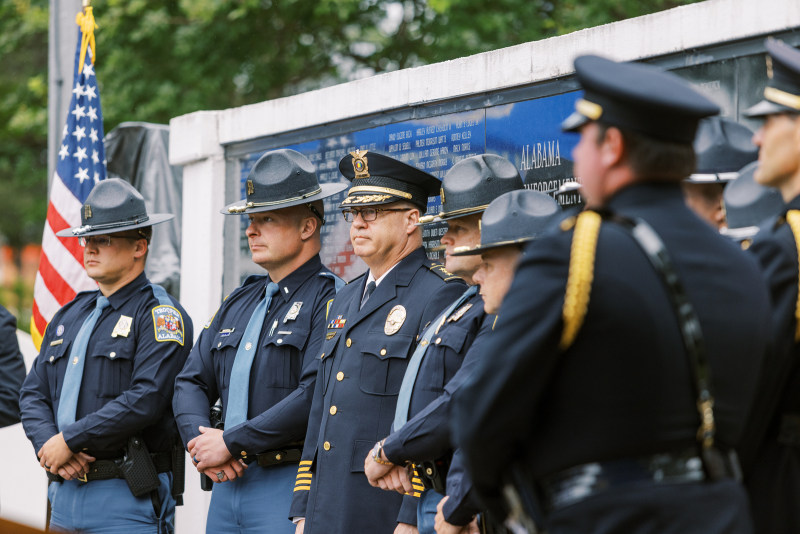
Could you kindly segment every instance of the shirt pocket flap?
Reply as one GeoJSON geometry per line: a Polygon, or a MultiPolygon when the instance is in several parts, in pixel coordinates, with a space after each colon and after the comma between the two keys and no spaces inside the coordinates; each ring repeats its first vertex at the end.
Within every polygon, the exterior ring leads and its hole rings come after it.
{"type": "Polygon", "coordinates": [[[412,339],[409,335],[399,335],[387,336],[383,333],[369,332],[370,340],[375,340],[375,342],[370,342],[368,346],[362,349],[363,354],[373,356],[381,360],[386,360],[392,358],[407,358],[412,339]]]}
{"type": "Polygon", "coordinates": [[[463,347],[468,334],[466,329],[454,326],[449,328],[443,328],[438,335],[436,333],[431,339],[431,343],[447,347],[459,354],[463,347]]]}
{"type": "Polygon", "coordinates": [[[122,342],[106,343],[96,343],[92,350],[92,357],[103,357],[113,361],[116,360],[124,360],[128,361],[133,359],[135,355],[135,345],[132,341],[130,342],[124,338],[122,342]]]}
{"type": "Polygon", "coordinates": [[[214,339],[211,346],[212,351],[218,350],[221,351],[229,347],[238,347],[244,332],[235,330],[231,331],[227,331],[223,329],[215,335],[214,339]]]}
{"type": "Polygon", "coordinates": [[[264,342],[264,346],[272,345],[277,346],[290,346],[299,350],[303,349],[308,339],[308,330],[295,328],[290,329],[278,330],[271,335],[266,336],[264,342]]]}
{"type": "Polygon", "coordinates": [[[353,451],[351,459],[351,472],[365,472],[364,466],[366,457],[375,446],[375,442],[363,440],[354,440],[353,451]]]}
{"type": "Polygon", "coordinates": [[[49,363],[54,365],[63,357],[69,354],[69,350],[71,346],[72,341],[64,341],[64,342],[54,345],[47,346],[44,355],[45,361],[49,363]]]}

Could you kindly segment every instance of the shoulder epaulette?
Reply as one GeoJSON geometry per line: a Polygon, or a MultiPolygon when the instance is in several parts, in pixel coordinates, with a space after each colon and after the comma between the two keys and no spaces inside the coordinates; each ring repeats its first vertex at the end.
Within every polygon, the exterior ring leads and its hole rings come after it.
{"type": "MultiPolygon", "coordinates": [[[[798,265],[800,265],[800,210],[790,210],[786,213],[785,218],[792,232],[795,242],[796,248],[798,255],[798,265]]],[[[795,320],[796,324],[795,329],[795,342],[800,341],[800,275],[799,273],[797,286],[798,294],[795,309],[795,320]]]]}
{"type": "Polygon", "coordinates": [[[242,284],[242,287],[254,283],[260,279],[264,279],[264,275],[258,274],[252,274],[247,277],[242,284]]]}
{"type": "MultiPolygon", "coordinates": [[[[560,343],[560,350],[566,350],[574,341],[587,314],[593,278],[596,246],[602,219],[598,213],[591,211],[584,211],[573,221],[574,231],[571,248],[569,268],[564,303],[562,313],[564,326],[560,343]]],[[[570,219],[565,219],[562,223],[562,231],[565,224],[570,219]]]]}
{"type": "Polygon", "coordinates": [[[432,262],[428,265],[429,269],[436,274],[441,278],[446,281],[457,280],[462,280],[460,277],[446,270],[443,264],[432,262]]]}
{"type": "Polygon", "coordinates": [[[333,280],[334,284],[335,292],[339,293],[339,290],[347,284],[344,280],[332,272],[328,271],[322,271],[317,274],[321,277],[326,278],[333,280]]]}

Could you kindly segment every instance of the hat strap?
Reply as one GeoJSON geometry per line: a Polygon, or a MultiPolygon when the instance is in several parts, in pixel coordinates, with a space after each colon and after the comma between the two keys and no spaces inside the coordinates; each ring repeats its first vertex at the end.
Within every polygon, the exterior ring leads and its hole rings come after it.
{"type": "Polygon", "coordinates": [[[142,223],[149,221],[149,216],[146,215],[128,220],[109,223],[105,223],[90,225],[84,225],[72,230],[73,235],[79,236],[91,231],[118,228],[142,223]]]}
{"type": "Polygon", "coordinates": [[[273,206],[304,199],[322,192],[321,187],[320,187],[312,191],[299,196],[283,199],[276,201],[254,202],[248,202],[242,206],[233,206],[228,208],[228,213],[243,213],[248,209],[256,207],[273,206]]]}

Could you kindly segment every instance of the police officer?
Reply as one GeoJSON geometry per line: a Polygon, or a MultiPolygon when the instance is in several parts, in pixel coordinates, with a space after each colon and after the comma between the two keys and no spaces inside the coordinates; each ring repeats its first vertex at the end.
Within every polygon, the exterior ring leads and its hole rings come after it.
{"type": "Polygon", "coordinates": [[[0,305],[0,427],[8,426],[19,422],[19,391],[25,376],[25,365],[18,343],[16,333],[16,318],[4,307],[0,305]]]}
{"type": "Polygon", "coordinates": [[[319,349],[324,335],[326,306],[334,297],[336,283],[344,284],[322,264],[319,255],[321,245],[320,230],[324,222],[323,199],[343,191],[345,184],[319,184],[311,161],[296,151],[285,149],[265,153],[254,165],[246,181],[247,197],[222,209],[224,214],[249,216],[250,223],[246,232],[253,261],[269,273],[251,276],[227,297],[211,321],[206,325],[176,382],[174,408],[181,435],[199,471],[215,481],[206,526],[208,533],[294,532],[294,526],[287,517],[315,382],[319,349]],[[220,398],[225,429],[210,428],[209,408],[220,398]]]}
{"type": "Polygon", "coordinates": [[[778,216],[785,211],[785,204],[778,190],[758,184],[754,179],[754,175],[759,166],[756,160],[741,169],[736,179],[726,184],[723,194],[723,199],[727,226],[720,230],[722,234],[736,241],[745,249],[750,247],[754,237],[764,225],[774,223],[778,216]]]}
{"type": "Polygon", "coordinates": [[[423,333],[411,359],[400,388],[392,433],[377,445],[381,455],[374,459],[371,451],[365,459],[365,472],[371,484],[377,487],[382,478],[387,489],[403,491],[403,486],[395,487],[391,477],[385,477],[394,466],[415,462],[421,483],[425,489],[420,498],[406,497],[403,506],[410,506],[417,515],[417,526],[420,534],[433,534],[436,506],[443,496],[449,463],[452,454],[448,426],[451,393],[471,372],[476,362],[473,351],[491,330],[494,317],[483,312],[483,303],[472,277],[480,262],[478,256],[457,256],[453,253],[459,249],[475,247],[480,241],[480,222],[482,213],[493,199],[504,192],[523,188],[522,178],[513,163],[497,155],[483,153],[457,162],[446,174],[441,185],[441,211],[437,216],[424,218],[425,222],[446,221],[448,228],[440,240],[445,249],[445,268],[463,279],[471,287],[447,308],[423,333]]]}
{"type": "Polygon", "coordinates": [[[695,168],[692,145],[699,118],[718,113],[718,107],[671,74],[642,65],[618,63],[596,56],[582,56],[575,60],[576,75],[585,92],[562,127],[581,132],[573,156],[588,210],[563,220],[558,230],[527,245],[486,350],[492,357],[457,394],[452,428],[465,456],[476,489],[491,508],[505,514],[504,495],[512,495],[552,533],[683,532],[751,532],[746,493],[736,478],[737,464],[732,450],[742,435],[768,337],[768,296],[756,264],[732,243],[696,217],[685,206],[678,183],[695,168]]]}
{"type": "Polygon", "coordinates": [[[769,284],[772,296],[775,353],[773,359],[765,366],[760,382],[762,394],[749,427],[747,450],[755,449],[753,466],[748,466],[748,485],[755,524],[758,532],[795,532],[800,530],[800,510],[797,506],[797,497],[800,493],[800,400],[797,394],[800,386],[800,349],[798,331],[798,240],[800,232],[800,132],[800,51],[779,41],[768,40],[766,44],[768,55],[768,81],[763,100],[748,110],[745,114],[765,121],[754,137],[754,142],[759,148],[759,166],[753,177],[760,185],[777,188],[786,204],[781,217],[769,222],[754,239],[750,249],[758,259],[769,284]]]}
{"type": "MultiPolygon", "coordinates": [[[[407,365],[416,345],[416,335],[466,290],[463,281],[428,259],[422,246],[422,232],[417,223],[427,207],[428,197],[439,194],[441,182],[429,174],[382,154],[355,150],[340,162],[339,169],[353,184],[341,206],[345,219],[351,223],[350,236],[355,254],[364,260],[369,270],[339,291],[329,311],[327,329],[320,355],[320,368],[303,455],[297,477],[291,515],[298,519],[307,533],[414,532],[415,512],[398,518],[402,499],[401,495],[372,488],[364,475],[364,458],[377,442],[388,434],[394,418],[397,398],[407,365]]],[[[391,474],[398,479],[406,476],[405,468],[397,467],[391,474]]]]}
{"type": "Polygon", "coordinates": [[[183,365],[192,343],[192,326],[180,304],[161,287],[149,282],[144,273],[153,225],[167,221],[172,214],[147,214],[143,197],[128,183],[119,179],[107,179],[96,184],[81,209],[81,225],[56,234],[81,239],[86,273],[99,284],[99,290],[82,292],[57,312],[46,330],[41,349],[23,385],[20,400],[23,427],[51,481],[48,494],[52,509],[51,527],[92,532],[169,532],[173,531],[175,498],[182,488],[182,471],[172,472],[183,467],[183,451],[175,449],[178,435],[170,404],[176,375],[183,365]]]}
{"type": "Polygon", "coordinates": [[[723,203],[723,191],[726,184],[735,179],[739,170],[757,158],[757,149],[751,140],[752,132],[749,128],[729,119],[716,116],[701,120],[694,142],[694,146],[697,162],[694,173],[682,181],[682,188],[687,205],[699,216],[719,230],[726,226],[726,214],[723,203]]]}

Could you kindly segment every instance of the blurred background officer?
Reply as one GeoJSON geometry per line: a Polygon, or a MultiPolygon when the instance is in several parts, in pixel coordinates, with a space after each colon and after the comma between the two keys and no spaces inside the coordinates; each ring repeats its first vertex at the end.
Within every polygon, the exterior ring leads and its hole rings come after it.
{"type": "Polygon", "coordinates": [[[180,449],[176,453],[177,431],[171,408],[175,377],[185,362],[192,344],[192,327],[179,303],[162,288],[147,281],[144,271],[153,225],[172,219],[170,214],[147,214],[143,197],[128,183],[119,179],[102,180],[94,187],[81,210],[82,226],[58,232],[59,236],[78,237],[84,247],[84,264],[87,274],[99,284],[99,290],[82,292],[57,312],[46,330],[41,349],[25,381],[20,398],[23,427],[51,481],[47,492],[52,508],[51,527],[90,532],[173,532],[175,495],[182,492],[184,455],[180,449]]]}
{"type": "MultiPolygon", "coordinates": [[[[321,352],[320,370],[292,506],[292,517],[305,517],[304,531],[311,534],[415,532],[415,509],[398,519],[402,496],[371,487],[364,474],[364,459],[377,441],[388,435],[395,413],[397,398],[407,365],[416,345],[416,335],[466,290],[463,281],[426,258],[418,220],[427,207],[428,197],[439,194],[441,182],[431,175],[382,154],[356,151],[341,160],[339,167],[341,173],[353,183],[342,206],[345,219],[351,223],[350,236],[355,254],[364,260],[370,270],[351,282],[339,292],[329,310],[327,330],[321,352]]],[[[391,471],[393,477],[406,477],[405,467],[396,467],[391,471]]]]}
{"type": "Polygon", "coordinates": [[[576,76],[586,92],[562,127],[581,132],[573,154],[588,210],[562,221],[560,230],[536,240],[526,248],[488,344],[486,365],[457,394],[452,428],[466,458],[476,489],[493,509],[501,508],[503,490],[522,496],[529,514],[541,516],[549,533],[746,533],[752,530],[744,488],[736,479],[737,463],[731,451],[742,435],[768,336],[768,296],[755,262],[689,211],[682,198],[679,182],[694,169],[693,141],[699,119],[717,113],[719,108],[675,76],[643,65],[616,63],[593,55],[575,59],[576,76]],[[535,486],[539,501],[528,500],[535,486]]]}
{"type": "Polygon", "coordinates": [[[726,184],[736,178],[738,171],[751,162],[757,160],[757,148],[752,142],[752,132],[747,127],[725,118],[714,116],[700,121],[694,143],[697,164],[694,173],[682,181],[682,188],[687,205],[699,216],[707,221],[717,230],[726,226],[726,214],[723,203],[723,191],[726,184]]]}
{"type": "MultiPolygon", "coordinates": [[[[480,257],[481,262],[473,277],[474,282],[480,285],[480,292],[484,302],[484,309],[487,314],[496,314],[512,282],[517,264],[521,258],[524,244],[541,236],[556,220],[561,211],[559,204],[552,197],[540,192],[525,189],[506,193],[493,200],[483,215],[479,245],[453,253],[459,257],[480,257]]],[[[438,506],[436,518],[436,533],[441,534],[470,534],[467,526],[481,509],[472,490],[471,480],[463,464],[463,456],[460,449],[453,459],[452,467],[447,478],[447,496],[438,506]]],[[[482,532],[499,532],[503,529],[483,518],[482,532]]],[[[483,353],[483,358],[492,359],[491,353],[483,353]]]]}
{"type": "Polygon", "coordinates": [[[755,181],[754,174],[758,167],[758,162],[754,161],[743,168],[739,173],[738,177],[726,185],[723,194],[723,199],[727,226],[721,229],[721,233],[739,243],[744,250],[751,246],[753,238],[765,225],[774,223],[777,218],[785,209],[785,204],[778,190],[771,187],[765,187],[755,181]]]}
{"type": "Polygon", "coordinates": [[[800,115],[800,51],[779,41],[767,40],[769,78],[763,100],[748,110],[747,115],[764,119],[764,123],[753,138],[759,149],[759,166],[753,178],[760,184],[778,189],[786,203],[783,216],[770,222],[755,238],[750,249],[759,260],[772,294],[775,358],[766,365],[760,383],[762,395],[748,432],[748,442],[763,436],[763,442],[754,441],[753,446],[758,447],[754,465],[749,469],[748,484],[757,532],[800,532],[800,509],[797,505],[800,494],[800,358],[800,324],[798,320],[798,240],[800,236],[800,115]]]}
{"type": "Polygon", "coordinates": [[[515,165],[502,157],[490,154],[471,156],[457,163],[446,173],[441,186],[441,210],[438,216],[422,218],[427,222],[447,221],[448,230],[440,239],[445,249],[445,269],[461,277],[470,287],[425,329],[411,359],[400,388],[392,433],[378,444],[376,457],[372,451],[365,459],[365,471],[370,483],[376,487],[403,492],[403,486],[396,487],[391,476],[387,476],[394,466],[414,462],[424,490],[419,498],[409,496],[404,499],[404,507],[410,506],[417,515],[417,528],[421,534],[433,534],[436,506],[444,496],[447,474],[452,454],[448,425],[451,394],[472,371],[477,361],[473,351],[491,331],[494,318],[483,311],[483,303],[472,277],[480,262],[478,256],[454,256],[454,252],[460,248],[473,248],[481,241],[480,219],[485,208],[501,193],[523,188],[523,182],[515,165]]]}
{"type": "Polygon", "coordinates": [[[250,222],[246,232],[253,261],[269,273],[251,276],[227,298],[202,333],[177,381],[173,404],[182,438],[198,469],[217,483],[213,488],[206,529],[208,533],[293,532],[295,528],[288,516],[292,493],[313,394],[319,349],[324,337],[326,306],[335,294],[336,277],[322,264],[319,255],[321,244],[320,230],[325,218],[322,199],[344,190],[345,184],[319,184],[311,161],[296,151],[285,149],[266,153],[255,164],[246,181],[247,198],[225,208],[221,213],[248,215],[250,222]],[[221,397],[225,429],[210,428],[209,410],[221,397]]]}
{"type": "Polygon", "coordinates": [[[16,318],[5,308],[0,305],[0,427],[8,426],[19,422],[19,398],[20,388],[25,377],[25,366],[23,357],[18,344],[16,332],[16,318]]]}

